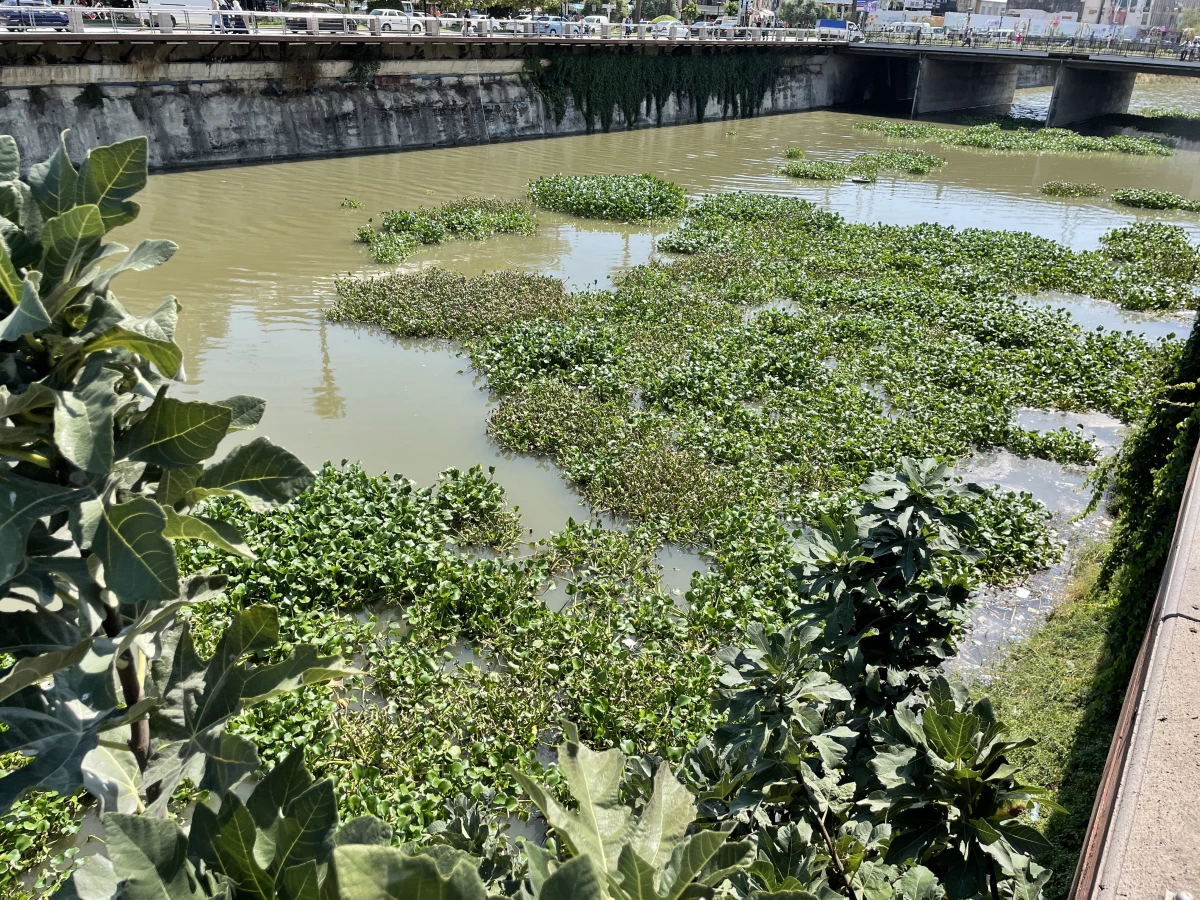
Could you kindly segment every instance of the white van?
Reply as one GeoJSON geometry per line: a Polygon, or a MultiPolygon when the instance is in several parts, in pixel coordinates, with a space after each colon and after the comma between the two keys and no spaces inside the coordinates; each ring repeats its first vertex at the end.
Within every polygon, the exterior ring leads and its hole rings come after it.
{"type": "MultiPolygon", "coordinates": [[[[423,33],[423,26],[420,19],[414,15],[413,4],[405,2],[402,9],[383,8],[370,9],[369,16],[379,18],[379,30],[383,32],[395,32],[417,34],[423,33]]],[[[371,25],[376,24],[372,20],[371,25]]]]}
{"type": "Polygon", "coordinates": [[[139,18],[142,23],[149,26],[158,25],[157,13],[170,13],[171,25],[195,27],[213,24],[213,16],[223,15],[228,18],[229,10],[213,10],[211,0],[133,0],[133,8],[140,13],[139,18]]]}
{"type": "Polygon", "coordinates": [[[584,34],[600,34],[606,29],[612,28],[608,16],[597,15],[588,15],[583,18],[580,23],[584,34]]]}

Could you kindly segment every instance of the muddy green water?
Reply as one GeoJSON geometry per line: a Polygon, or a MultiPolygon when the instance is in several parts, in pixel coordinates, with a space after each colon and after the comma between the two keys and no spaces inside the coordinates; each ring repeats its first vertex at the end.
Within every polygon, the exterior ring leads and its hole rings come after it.
{"type": "MultiPolygon", "coordinates": [[[[352,240],[355,227],[383,210],[433,204],[468,194],[517,197],[534,176],[557,173],[650,172],[674,180],[691,193],[746,190],[803,196],[855,221],[918,222],[1027,230],[1077,248],[1095,247],[1101,233],[1134,217],[1104,201],[1044,200],[1037,188],[1047,180],[1092,181],[1115,187],[1160,188],[1200,199],[1200,152],[1185,149],[1164,160],[1111,155],[1065,156],[998,155],[947,147],[936,150],[948,160],[946,168],[923,180],[881,178],[876,185],[813,186],[773,174],[787,146],[800,145],[814,158],[842,159],[885,143],[854,129],[856,114],[816,112],[752,120],[517,143],[157,175],[142,196],[143,216],[116,238],[128,244],[147,236],[171,238],[182,247],[173,261],[158,271],[122,278],[118,293],[136,310],[145,311],[169,293],[184,304],[179,337],[187,357],[187,381],[178,395],[215,399],[235,393],[257,393],[269,401],[261,430],[315,466],[326,460],[360,460],[372,472],[399,472],[427,484],[446,466],[493,465],[532,533],[541,535],[587,513],[553,466],[542,460],[505,455],[488,441],[484,425],[492,403],[464,359],[442,342],[399,342],[367,330],[325,324],[321,312],[332,300],[335,273],[381,271],[352,240]],[[344,196],[363,200],[364,211],[340,209],[344,196]]],[[[655,230],[586,222],[542,213],[537,234],[429,247],[408,261],[407,266],[444,265],[469,274],[504,268],[550,273],[572,284],[607,283],[616,272],[651,259],[655,230]]],[[[1122,315],[1107,305],[1058,297],[1053,303],[1075,304],[1085,324],[1145,330],[1150,337],[1187,329],[1181,317],[1158,322],[1122,315]]],[[[1160,82],[1139,90],[1134,106],[1200,106],[1199,79],[1188,86],[1160,82]]],[[[1200,240],[1200,216],[1161,214],[1156,217],[1181,223],[1200,240]]],[[[1023,91],[1022,102],[1035,108],[1048,94],[1023,91]]]]}

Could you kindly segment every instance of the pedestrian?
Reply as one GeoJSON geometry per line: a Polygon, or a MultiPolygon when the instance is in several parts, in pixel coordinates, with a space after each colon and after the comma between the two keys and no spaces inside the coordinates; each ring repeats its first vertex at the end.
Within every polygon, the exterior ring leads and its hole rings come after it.
{"type": "Polygon", "coordinates": [[[211,17],[211,26],[214,33],[222,32],[222,18],[220,14],[221,5],[219,0],[211,0],[211,8],[214,12],[211,17]]]}
{"type": "Polygon", "coordinates": [[[248,33],[247,21],[243,15],[237,15],[243,11],[240,0],[232,0],[231,9],[235,14],[232,19],[235,33],[248,33]]]}
{"type": "Polygon", "coordinates": [[[623,21],[624,31],[624,35],[627,37],[631,36],[632,32],[632,21],[630,17],[626,15],[623,21]]]}

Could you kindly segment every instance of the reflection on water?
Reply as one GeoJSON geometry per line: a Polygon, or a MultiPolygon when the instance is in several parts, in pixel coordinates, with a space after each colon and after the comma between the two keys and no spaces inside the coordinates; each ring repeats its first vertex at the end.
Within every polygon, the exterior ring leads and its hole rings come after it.
{"type": "Polygon", "coordinates": [[[1111,331],[1130,332],[1152,341],[1170,338],[1186,339],[1196,316],[1195,312],[1150,313],[1126,310],[1110,302],[1056,292],[1047,292],[1036,296],[1018,298],[1029,305],[1067,310],[1075,323],[1086,330],[1094,330],[1100,328],[1111,331]]]}
{"type": "Polygon", "coordinates": [[[987,485],[998,485],[1009,490],[1027,492],[1062,518],[1076,515],[1086,509],[1090,499],[1090,493],[1085,486],[1089,468],[1065,465],[1042,459],[1020,457],[1006,450],[975,453],[956,468],[965,480],[987,485]]]}
{"type": "MultiPolygon", "coordinates": [[[[648,172],[677,181],[693,195],[708,191],[751,190],[802,196],[860,222],[923,222],[1027,230],[1075,247],[1094,247],[1104,230],[1129,220],[1132,213],[1102,204],[1047,203],[1036,194],[1039,184],[1052,179],[1097,181],[1114,186],[1156,187],[1200,197],[1200,152],[1181,152],[1168,159],[1096,155],[1084,157],[997,155],[957,148],[940,148],[949,165],[926,179],[885,178],[875,185],[812,185],[773,174],[789,144],[802,146],[814,158],[843,157],[887,144],[886,138],[854,130],[856,114],[817,112],[740,121],[735,132],[722,123],[503,144],[155,175],[141,197],[142,218],[116,235],[125,244],[146,237],[170,237],[182,248],[163,269],[124,278],[117,289],[133,310],[147,311],[167,294],[176,294],[184,305],[178,338],[186,354],[189,379],[181,394],[210,399],[253,391],[269,401],[261,430],[317,466],[324,460],[359,459],[371,471],[392,471],[429,484],[445,466],[492,465],[535,536],[582,515],[575,496],[546,461],[503,455],[486,438],[485,419],[493,404],[463,359],[448,344],[395,341],[373,332],[324,322],[322,312],[334,298],[334,274],[381,272],[353,239],[354,228],[386,209],[430,205],[477,192],[482,182],[494,196],[519,197],[530,178],[558,172],[648,172]],[[340,209],[343,197],[358,197],[368,205],[363,211],[340,209]]],[[[609,283],[613,274],[651,258],[654,237],[666,227],[622,226],[542,213],[538,234],[425,247],[405,265],[442,264],[469,275],[504,268],[550,273],[578,286],[609,283]]],[[[1200,237],[1200,222],[1177,216],[1200,237]]]]}
{"type": "Polygon", "coordinates": [[[1021,408],[1016,411],[1015,422],[1019,427],[1034,431],[1054,431],[1064,428],[1071,431],[1076,431],[1082,436],[1092,438],[1103,451],[1110,452],[1120,445],[1127,430],[1126,426],[1114,417],[1098,412],[1079,413],[1027,408],[1021,408]]]}
{"type": "Polygon", "coordinates": [[[674,598],[677,606],[684,611],[689,607],[684,595],[690,590],[693,577],[697,573],[702,576],[709,571],[710,565],[698,552],[673,545],[666,545],[657,552],[655,562],[660,570],[660,581],[663,591],[674,598]]]}

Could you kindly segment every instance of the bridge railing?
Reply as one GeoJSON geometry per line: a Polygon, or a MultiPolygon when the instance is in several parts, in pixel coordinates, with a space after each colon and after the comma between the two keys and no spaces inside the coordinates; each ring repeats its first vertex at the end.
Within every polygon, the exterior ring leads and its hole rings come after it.
{"type": "Polygon", "coordinates": [[[405,15],[393,9],[374,16],[367,12],[346,13],[309,11],[302,9],[267,12],[232,8],[223,0],[221,7],[145,4],[136,2],[132,8],[96,6],[0,7],[0,26],[19,32],[146,32],[196,34],[328,34],[497,39],[514,37],[662,41],[698,40],[817,41],[816,33],[813,29],[750,27],[719,27],[711,24],[651,23],[630,24],[578,21],[481,18],[463,19],[451,16],[405,15]]]}
{"type": "Polygon", "coordinates": [[[990,35],[985,33],[948,32],[944,33],[914,32],[906,33],[879,31],[868,31],[865,35],[866,43],[918,47],[956,47],[970,49],[987,49],[1009,51],[1035,51],[1056,56],[1086,55],[1090,56],[1105,55],[1197,61],[1197,53],[1190,47],[1173,38],[1146,40],[1128,40],[1119,38],[1083,37],[1072,37],[1061,35],[990,35]]]}

